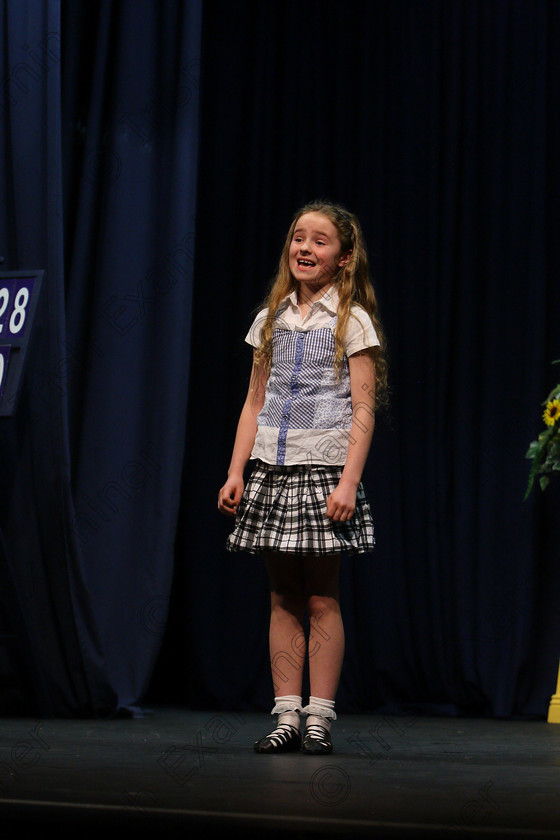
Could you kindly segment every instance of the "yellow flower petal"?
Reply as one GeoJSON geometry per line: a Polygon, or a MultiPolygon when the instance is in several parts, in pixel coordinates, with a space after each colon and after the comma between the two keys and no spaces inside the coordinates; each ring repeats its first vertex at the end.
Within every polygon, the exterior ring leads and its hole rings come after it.
{"type": "Polygon", "coordinates": [[[546,425],[551,427],[554,426],[560,417],[560,400],[555,399],[547,403],[546,408],[543,414],[543,419],[546,425]]]}

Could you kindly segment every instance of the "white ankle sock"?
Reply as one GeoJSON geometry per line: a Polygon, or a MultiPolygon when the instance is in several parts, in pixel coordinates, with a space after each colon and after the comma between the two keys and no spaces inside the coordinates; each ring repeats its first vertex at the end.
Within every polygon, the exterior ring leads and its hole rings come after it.
{"type": "Polygon", "coordinates": [[[278,714],[289,711],[302,712],[302,697],[294,695],[286,695],[284,696],[277,696],[274,698],[275,704],[270,714],[278,714]]]}
{"type": "Polygon", "coordinates": [[[332,721],[336,719],[336,714],[334,710],[335,701],[310,696],[308,705],[304,707],[303,711],[307,713],[306,727],[313,725],[319,725],[330,731],[332,721]]]}
{"type": "Polygon", "coordinates": [[[302,712],[302,700],[301,696],[291,695],[275,696],[275,704],[271,714],[278,714],[277,724],[277,728],[283,725],[289,725],[294,727],[299,730],[300,726],[300,712],[302,712]]]}
{"type": "Polygon", "coordinates": [[[300,726],[300,714],[296,711],[288,711],[279,714],[277,722],[278,726],[285,724],[291,725],[292,726],[299,730],[300,726]]]}
{"type": "Polygon", "coordinates": [[[314,725],[318,725],[330,732],[332,720],[319,715],[309,715],[306,719],[306,729],[314,725]]]}

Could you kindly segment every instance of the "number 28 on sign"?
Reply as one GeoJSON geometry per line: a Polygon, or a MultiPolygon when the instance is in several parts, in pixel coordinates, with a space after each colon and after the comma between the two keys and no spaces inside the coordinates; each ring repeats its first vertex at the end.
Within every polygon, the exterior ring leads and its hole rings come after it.
{"type": "Polygon", "coordinates": [[[7,278],[2,283],[0,290],[0,338],[3,342],[21,338],[25,330],[27,311],[27,307],[33,290],[34,278],[7,278]]]}

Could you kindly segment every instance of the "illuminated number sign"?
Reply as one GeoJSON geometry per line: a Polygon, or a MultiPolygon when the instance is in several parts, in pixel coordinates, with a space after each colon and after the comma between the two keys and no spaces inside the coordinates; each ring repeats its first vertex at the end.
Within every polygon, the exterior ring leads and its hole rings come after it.
{"type": "Polygon", "coordinates": [[[30,271],[28,272],[0,272],[0,416],[10,415],[14,412],[21,385],[26,353],[44,272],[45,271],[30,271]]]}

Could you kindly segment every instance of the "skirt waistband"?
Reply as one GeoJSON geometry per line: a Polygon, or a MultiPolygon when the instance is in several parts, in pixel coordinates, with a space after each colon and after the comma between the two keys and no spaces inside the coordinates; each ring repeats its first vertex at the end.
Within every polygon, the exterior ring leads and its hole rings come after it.
{"type": "Polygon", "coordinates": [[[338,465],[314,464],[279,465],[275,464],[271,464],[264,462],[259,459],[255,459],[255,466],[263,470],[285,474],[306,472],[313,471],[327,472],[331,474],[338,474],[342,472],[342,466],[338,465]]]}

